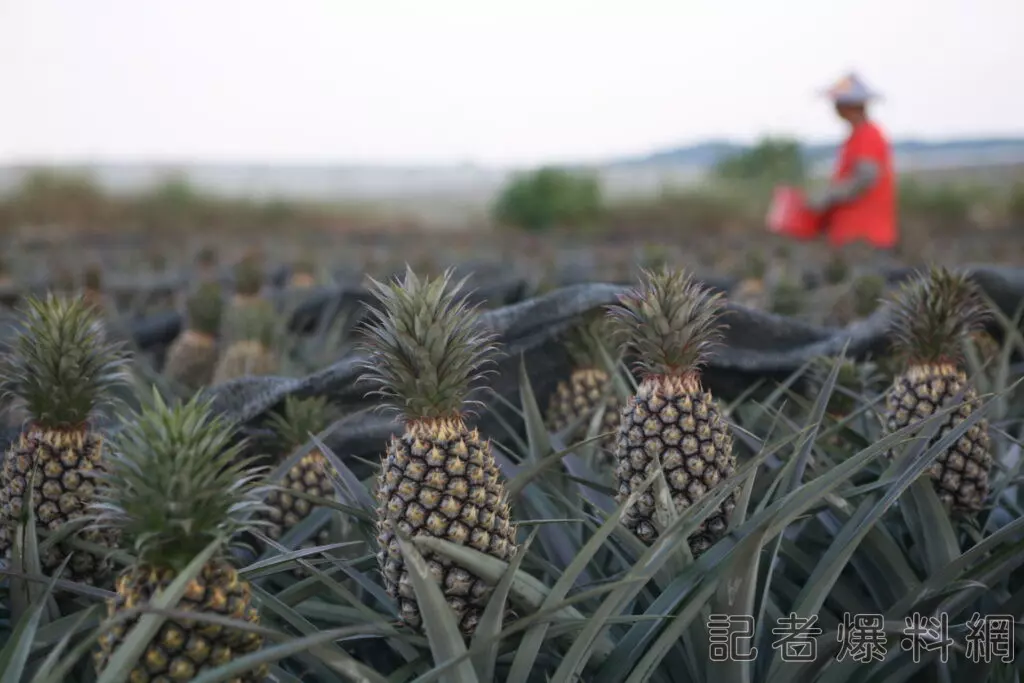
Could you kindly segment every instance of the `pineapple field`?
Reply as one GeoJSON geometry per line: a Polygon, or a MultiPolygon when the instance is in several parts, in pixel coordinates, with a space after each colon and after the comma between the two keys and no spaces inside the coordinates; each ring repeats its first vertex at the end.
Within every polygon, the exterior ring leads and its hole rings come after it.
{"type": "Polygon", "coordinates": [[[0,471],[0,683],[343,683],[716,683],[1005,683],[1024,680],[1024,402],[1018,385],[1024,374],[1024,274],[1020,244],[988,245],[981,236],[908,258],[747,239],[653,246],[527,235],[285,238],[194,244],[82,243],[8,249],[0,284],[0,386],[5,450],[0,471]]]}

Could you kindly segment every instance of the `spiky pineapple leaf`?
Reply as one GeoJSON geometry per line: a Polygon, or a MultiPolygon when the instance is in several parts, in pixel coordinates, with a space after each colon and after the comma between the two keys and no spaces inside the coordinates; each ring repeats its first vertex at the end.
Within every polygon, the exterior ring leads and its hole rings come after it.
{"type": "Polygon", "coordinates": [[[274,431],[281,454],[285,455],[308,443],[312,436],[316,436],[328,426],[328,400],[326,396],[318,396],[303,398],[290,395],[286,397],[281,411],[272,413],[267,417],[268,426],[274,431]]]}
{"type": "Polygon", "coordinates": [[[0,367],[0,397],[23,403],[34,421],[44,428],[59,429],[79,428],[89,421],[97,409],[114,401],[113,390],[129,383],[129,356],[122,344],[108,340],[102,321],[91,305],[79,298],[61,298],[50,294],[44,300],[32,297],[27,300],[14,334],[0,367]]]}
{"type": "Polygon", "coordinates": [[[635,366],[644,375],[684,374],[698,370],[708,360],[713,349],[721,340],[724,327],[719,321],[724,311],[722,294],[712,293],[686,271],[665,269],[659,272],[643,270],[639,286],[620,296],[619,304],[608,306],[608,313],[614,324],[623,347],[633,353],[635,366]]]}
{"type": "Polygon", "coordinates": [[[894,350],[910,364],[926,364],[948,362],[959,364],[963,358],[963,344],[970,334],[982,328],[990,315],[979,288],[966,273],[934,265],[926,271],[920,271],[909,281],[903,284],[893,301],[894,350]]]}
{"type": "Polygon", "coordinates": [[[475,386],[489,371],[484,368],[492,362],[496,349],[496,336],[478,325],[477,307],[461,294],[465,279],[452,285],[453,270],[449,269],[439,278],[420,278],[407,266],[404,278],[386,284],[369,277],[369,283],[378,305],[367,305],[372,319],[362,330],[364,338],[360,346],[367,355],[361,380],[376,387],[371,393],[381,397],[385,404],[413,420],[441,419],[460,414],[471,402],[468,398],[475,386]]]}
{"type": "Polygon", "coordinates": [[[216,538],[227,537],[253,524],[252,513],[262,508],[258,487],[262,471],[253,467],[252,460],[240,457],[245,443],[235,442],[236,428],[224,418],[211,413],[209,400],[197,395],[186,403],[176,402],[169,407],[155,390],[151,404],[129,417],[112,442],[106,471],[98,475],[100,483],[93,511],[97,525],[120,529],[142,561],[179,570],[216,538]]]}

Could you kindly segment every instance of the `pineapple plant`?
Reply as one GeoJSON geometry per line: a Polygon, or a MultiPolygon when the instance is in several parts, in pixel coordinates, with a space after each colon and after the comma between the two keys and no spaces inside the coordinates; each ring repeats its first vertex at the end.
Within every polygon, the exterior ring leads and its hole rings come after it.
{"type": "Polygon", "coordinates": [[[168,350],[164,371],[167,376],[194,392],[208,385],[212,380],[218,359],[218,337],[224,304],[222,291],[218,284],[209,282],[202,285],[188,297],[186,304],[186,327],[174,341],[168,350]]]}
{"type": "MultiPolygon", "coordinates": [[[[117,577],[115,595],[107,604],[109,617],[147,604],[170,584],[210,544],[245,530],[259,508],[256,471],[241,456],[242,443],[233,443],[236,432],[232,424],[210,414],[208,404],[198,397],[169,407],[154,393],[153,405],[130,417],[113,442],[107,472],[102,476],[94,509],[98,527],[116,529],[133,550],[137,560],[117,577]]],[[[204,671],[220,666],[262,647],[262,635],[220,623],[171,619],[162,625],[128,675],[129,681],[189,681],[204,671]]],[[[258,626],[260,618],[249,586],[221,549],[207,562],[189,584],[176,609],[199,614],[210,614],[258,626]]],[[[102,672],[138,617],[117,624],[102,635],[94,659],[97,670],[102,672]]],[[[264,681],[268,672],[264,665],[257,670],[240,673],[227,680],[237,683],[254,683],[264,681]]]]}
{"type": "MultiPolygon", "coordinates": [[[[3,396],[22,406],[30,418],[17,440],[9,448],[0,471],[0,553],[8,554],[15,540],[16,528],[28,508],[32,510],[37,527],[52,532],[83,516],[95,493],[95,479],[104,467],[104,439],[91,425],[99,407],[111,400],[113,391],[129,381],[128,356],[120,345],[106,341],[96,311],[81,299],[64,299],[51,295],[43,299],[30,298],[3,364],[0,386],[3,396]]],[[[106,561],[87,552],[74,552],[65,578],[89,584],[103,583],[109,568],[106,561]]],[[[57,543],[41,559],[47,573],[57,569],[70,551],[64,543],[57,543]]],[[[80,533],[85,540],[110,546],[112,538],[88,527],[80,533]]]]}
{"type": "Polygon", "coordinates": [[[261,262],[255,255],[247,255],[235,268],[236,284],[235,293],[225,314],[223,327],[224,349],[214,373],[214,383],[219,383],[240,377],[275,374],[279,369],[278,347],[279,321],[272,303],[261,295],[264,277],[261,262]]]}
{"type": "Polygon", "coordinates": [[[808,302],[808,294],[806,288],[793,274],[788,273],[783,275],[771,290],[769,296],[769,308],[772,313],[785,316],[798,316],[806,310],[808,302]]]}
{"type": "Polygon", "coordinates": [[[231,305],[225,315],[224,326],[224,349],[215,368],[213,382],[217,384],[240,377],[275,374],[279,368],[279,359],[276,352],[279,326],[276,312],[269,301],[261,300],[240,306],[236,304],[231,305]]]}
{"type": "Polygon", "coordinates": [[[293,265],[289,279],[288,286],[295,289],[307,289],[317,285],[317,270],[315,262],[312,257],[307,256],[297,260],[293,265]]]}
{"type": "Polygon", "coordinates": [[[265,276],[262,261],[257,254],[246,254],[234,268],[235,284],[235,293],[231,303],[235,307],[241,307],[249,305],[258,305],[262,300],[262,292],[265,282],[265,276]]]}
{"type": "MultiPolygon", "coordinates": [[[[408,267],[403,279],[386,284],[369,279],[378,305],[370,309],[371,317],[361,346],[368,356],[363,379],[376,387],[375,393],[405,418],[404,434],[392,438],[386,447],[378,483],[378,560],[388,593],[398,602],[401,619],[414,629],[422,626],[420,612],[396,534],[432,536],[468,546],[507,562],[517,550],[506,490],[489,443],[465,423],[467,399],[475,381],[481,377],[495,347],[493,336],[479,329],[477,311],[461,295],[462,282],[451,285],[452,270],[435,279],[419,279],[408,267]]],[[[425,557],[465,635],[474,632],[492,587],[468,570],[440,557],[428,553],[425,557]]]]}
{"type": "Polygon", "coordinates": [[[218,263],[218,258],[216,250],[211,246],[205,246],[198,250],[195,260],[196,270],[195,275],[198,282],[202,284],[216,280],[218,263]]]}
{"type": "MultiPolygon", "coordinates": [[[[700,500],[710,489],[733,474],[736,466],[731,433],[713,396],[701,386],[700,370],[721,336],[722,295],[713,294],[684,271],[666,269],[659,272],[644,271],[640,286],[621,296],[618,305],[610,306],[609,313],[617,327],[625,348],[634,358],[641,379],[637,392],[623,408],[616,447],[618,500],[623,501],[661,468],[676,511],[682,511],[700,500]]],[[[645,542],[653,542],[659,534],[655,495],[650,489],[624,512],[623,524],[645,542]]],[[[705,551],[726,532],[730,515],[735,506],[735,496],[731,494],[688,540],[694,556],[705,551]]]]}
{"type": "MultiPolygon", "coordinates": [[[[950,404],[963,391],[962,398],[954,411],[950,413],[937,439],[968,417],[981,404],[976,390],[972,387],[963,368],[963,344],[971,334],[981,329],[988,315],[979,290],[966,274],[941,267],[933,267],[902,286],[893,303],[894,349],[903,369],[886,393],[885,430],[891,433],[928,417],[950,404]]],[[[938,496],[950,511],[970,513],[980,510],[988,493],[988,478],[993,462],[987,421],[981,420],[974,424],[960,440],[937,458],[928,471],[938,496]]]]}
{"type": "MultiPolygon", "coordinates": [[[[313,510],[313,504],[307,499],[290,495],[289,490],[321,498],[331,498],[335,495],[330,479],[331,467],[325,456],[315,447],[289,469],[280,485],[283,490],[273,489],[266,496],[267,509],[264,516],[269,520],[267,535],[275,541],[308,516],[313,510]]],[[[268,422],[276,437],[277,452],[284,458],[308,442],[311,434],[317,435],[329,425],[327,412],[328,404],[326,398],[320,397],[300,399],[288,395],[285,401],[282,412],[270,414],[268,422]]],[[[325,530],[318,539],[320,545],[326,544],[327,540],[325,530]]]]}
{"type": "Polygon", "coordinates": [[[88,303],[96,308],[98,312],[103,313],[107,310],[106,301],[103,291],[103,280],[102,271],[98,265],[92,264],[85,269],[82,280],[82,298],[88,303]]]}
{"type": "Polygon", "coordinates": [[[605,369],[601,354],[601,345],[609,336],[607,321],[599,314],[570,330],[563,341],[572,362],[572,370],[569,378],[558,383],[550,399],[546,417],[549,431],[561,431],[573,425],[577,426],[570,436],[571,442],[577,442],[586,438],[590,425],[590,419],[603,408],[600,431],[607,435],[597,442],[594,466],[598,473],[614,469],[614,447],[619,425],[621,405],[615,393],[612,378],[605,369]]]}

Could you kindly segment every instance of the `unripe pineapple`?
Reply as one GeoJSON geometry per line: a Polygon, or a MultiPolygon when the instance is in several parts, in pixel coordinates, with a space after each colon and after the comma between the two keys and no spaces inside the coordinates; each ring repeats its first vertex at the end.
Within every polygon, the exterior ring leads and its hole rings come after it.
{"type": "MultiPolygon", "coordinates": [[[[286,490],[270,490],[265,500],[268,506],[265,516],[270,522],[266,531],[269,537],[276,540],[308,516],[314,508],[314,504],[306,499],[289,495],[288,489],[321,498],[334,498],[334,492],[329,473],[333,471],[326,458],[316,447],[291,467],[279,485],[286,490]]],[[[328,426],[327,399],[322,397],[299,399],[289,395],[285,401],[283,413],[273,413],[268,420],[277,438],[277,451],[282,460],[310,441],[310,436],[318,434],[328,426]]],[[[321,546],[327,542],[326,535],[319,539],[321,546]]]]}
{"type": "MultiPolygon", "coordinates": [[[[120,345],[106,341],[95,310],[79,298],[65,300],[50,296],[43,300],[28,298],[22,319],[0,371],[0,387],[5,398],[13,399],[25,408],[30,418],[17,441],[9,448],[0,471],[0,554],[10,552],[16,529],[28,505],[32,507],[37,527],[51,532],[82,516],[94,495],[94,478],[104,465],[104,440],[90,425],[98,408],[111,399],[111,391],[128,381],[128,357],[120,345]]],[[[63,578],[85,583],[102,583],[110,567],[104,559],[85,552],[75,551],[63,578]]],[[[72,550],[64,544],[57,544],[42,559],[44,571],[53,572],[72,550]]],[[[81,531],[82,539],[109,546],[113,540],[91,528],[81,531]]]]}
{"type": "Polygon", "coordinates": [[[218,346],[217,337],[221,324],[224,304],[222,291],[218,284],[210,282],[200,286],[186,301],[186,325],[168,350],[164,371],[167,376],[194,392],[208,385],[212,381],[218,358],[218,346]]]}
{"type": "Polygon", "coordinates": [[[97,265],[93,264],[88,266],[83,274],[82,289],[82,297],[86,302],[95,307],[100,314],[108,312],[107,302],[103,292],[103,278],[101,268],[97,265]]]}
{"type": "MultiPolygon", "coordinates": [[[[396,534],[427,535],[466,545],[507,562],[517,550],[505,487],[489,443],[463,420],[469,392],[495,348],[492,336],[478,328],[476,310],[460,296],[461,283],[450,286],[451,270],[438,279],[420,279],[408,268],[403,280],[385,284],[370,279],[379,307],[371,310],[372,321],[366,330],[366,380],[378,386],[376,393],[403,415],[406,425],[404,434],[392,437],[384,456],[378,486],[378,558],[388,593],[398,601],[401,618],[412,627],[420,628],[421,617],[396,534]]],[[[465,635],[473,632],[493,587],[465,569],[441,557],[427,554],[426,559],[465,635]]]]}
{"type": "MultiPolygon", "coordinates": [[[[119,529],[138,560],[117,577],[115,598],[108,600],[108,616],[145,605],[162,590],[203,550],[218,538],[226,538],[246,529],[248,516],[261,510],[255,485],[257,480],[251,463],[240,458],[242,444],[232,445],[236,430],[221,418],[210,416],[208,405],[196,397],[186,404],[169,407],[155,394],[153,406],[129,418],[112,445],[108,471],[102,477],[96,511],[98,527],[119,529]]],[[[258,650],[263,645],[260,634],[217,623],[167,619],[128,675],[130,682],[189,681],[201,673],[258,650]]],[[[174,609],[195,613],[209,614],[258,625],[260,620],[248,583],[242,579],[223,550],[205,564],[174,609]]],[[[112,654],[139,618],[133,617],[103,634],[95,660],[97,671],[104,671],[112,654]]],[[[231,677],[233,683],[261,683],[268,674],[266,666],[231,677]]]]}
{"type": "MultiPolygon", "coordinates": [[[[839,419],[845,418],[858,410],[859,406],[858,401],[851,394],[866,395],[876,386],[878,379],[874,365],[866,362],[862,363],[850,358],[841,359],[834,390],[829,398],[826,410],[827,414],[839,419]]],[[[835,357],[822,356],[813,359],[808,378],[810,387],[814,396],[821,391],[837,360],[835,357]]]]}
{"type": "MultiPolygon", "coordinates": [[[[934,266],[903,286],[894,303],[894,348],[902,363],[903,373],[896,377],[886,396],[885,428],[889,434],[926,418],[949,405],[962,390],[964,395],[956,410],[950,413],[935,440],[947,433],[979,407],[981,402],[963,370],[963,344],[969,335],[981,328],[988,314],[978,289],[967,275],[934,266]]],[[[972,426],[960,440],[938,458],[928,471],[940,499],[951,510],[970,513],[981,509],[989,490],[988,478],[992,463],[987,420],[980,420],[972,426]]]]}
{"type": "Polygon", "coordinates": [[[570,437],[572,444],[586,439],[591,419],[599,409],[604,408],[600,432],[608,435],[596,443],[595,460],[593,464],[599,473],[611,470],[614,465],[614,447],[619,426],[621,405],[615,393],[612,379],[605,370],[600,351],[601,345],[609,339],[608,325],[604,317],[599,315],[571,329],[563,341],[573,363],[569,378],[558,383],[549,403],[547,414],[548,427],[550,431],[560,431],[575,423],[576,429],[570,437]]]}
{"type": "Polygon", "coordinates": [[[288,287],[295,289],[307,289],[317,285],[317,270],[315,262],[313,258],[307,256],[298,260],[293,264],[292,271],[289,278],[288,287]]]}
{"type": "Polygon", "coordinates": [[[808,295],[806,287],[790,274],[786,274],[775,285],[771,291],[769,304],[771,312],[779,315],[790,316],[797,316],[805,311],[808,301],[808,295]]]}
{"type": "Polygon", "coordinates": [[[279,368],[279,359],[276,353],[278,333],[278,322],[277,315],[270,301],[259,297],[239,303],[236,295],[225,315],[224,326],[224,349],[216,367],[213,382],[217,384],[239,377],[276,374],[279,368]]]}
{"type": "MultiPolygon", "coordinates": [[[[665,270],[658,273],[643,272],[641,286],[620,297],[619,305],[611,306],[609,312],[625,339],[625,347],[633,356],[642,378],[637,393],[623,409],[616,448],[618,463],[616,472],[619,500],[625,500],[661,467],[676,509],[681,511],[696,503],[713,487],[734,473],[735,467],[731,434],[715,400],[701,385],[700,370],[721,335],[722,298],[711,293],[682,271],[665,270]]],[[[646,543],[658,538],[654,491],[649,489],[624,514],[624,524],[646,543]]],[[[731,494],[688,541],[695,556],[703,552],[726,533],[729,516],[736,503],[731,494]]]]}
{"type": "Polygon", "coordinates": [[[243,306],[253,304],[257,304],[262,300],[261,296],[265,282],[265,276],[262,261],[256,254],[248,254],[234,267],[235,285],[235,295],[232,301],[233,306],[243,306]]]}

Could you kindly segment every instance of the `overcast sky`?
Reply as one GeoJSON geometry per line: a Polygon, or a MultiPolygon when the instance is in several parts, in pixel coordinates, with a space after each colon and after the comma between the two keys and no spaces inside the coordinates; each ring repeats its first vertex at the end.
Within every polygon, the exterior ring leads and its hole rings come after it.
{"type": "Polygon", "coordinates": [[[506,164],[593,159],[720,137],[751,139],[765,132],[790,133],[817,140],[838,139],[844,131],[815,93],[851,67],[887,96],[876,115],[894,136],[934,137],[1024,133],[1024,0],[405,0],[0,0],[0,161],[148,160],[426,163],[461,161],[506,164]]]}

